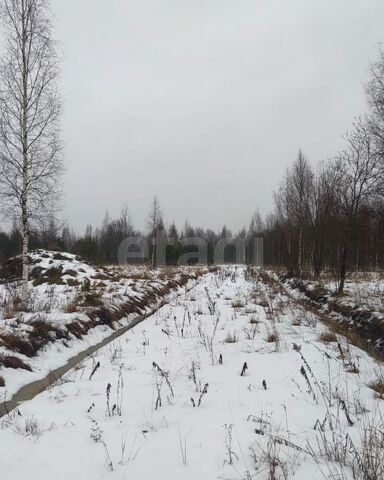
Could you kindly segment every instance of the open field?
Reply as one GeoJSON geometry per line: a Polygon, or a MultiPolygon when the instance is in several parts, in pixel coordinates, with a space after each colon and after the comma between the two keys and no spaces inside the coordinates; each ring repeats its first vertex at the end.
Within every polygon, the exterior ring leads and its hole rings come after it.
{"type": "Polygon", "coordinates": [[[238,267],[223,267],[216,272],[206,273],[191,290],[170,301],[142,323],[80,364],[47,390],[0,420],[0,471],[8,480],[31,478],[30,471],[39,479],[98,478],[215,479],[382,479],[384,474],[383,399],[384,375],[380,363],[323,324],[315,312],[291,296],[279,282],[273,282],[265,272],[238,267]]]}

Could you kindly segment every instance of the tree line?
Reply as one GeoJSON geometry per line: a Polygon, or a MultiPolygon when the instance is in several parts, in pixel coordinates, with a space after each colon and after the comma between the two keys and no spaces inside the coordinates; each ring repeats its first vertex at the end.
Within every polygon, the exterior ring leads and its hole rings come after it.
{"type": "MultiPolygon", "coordinates": [[[[193,255],[197,250],[194,242],[200,239],[204,241],[207,247],[207,264],[214,264],[214,250],[219,241],[225,239],[229,244],[225,251],[225,262],[236,263],[236,242],[240,239],[247,239],[251,242],[246,229],[234,234],[225,225],[217,232],[208,228],[194,227],[186,220],[184,226],[179,229],[173,221],[167,226],[164,220],[164,216],[159,204],[158,200],[155,196],[148,212],[145,230],[141,231],[135,227],[127,207],[123,207],[120,214],[117,218],[112,218],[107,212],[101,225],[95,228],[91,225],[87,226],[83,234],[77,234],[68,226],[60,227],[54,219],[50,220],[47,225],[38,230],[34,229],[30,234],[30,248],[64,251],[78,255],[95,264],[116,264],[120,261],[118,257],[119,247],[125,239],[141,239],[147,244],[142,256],[138,256],[131,263],[147,263],[153,267],[157,267],[158,257],[156,249],[158,234],[166,246],[166,265],[176,265],[181,262],[193,264],[199,261],[198,255],[193,255]],[[187,239],[192,239],[192,243],[185,244],[187,239]]],[[[9,232],[0,232],[0,264],[21,252],[22,237],[16,224],[9,232]]],[[[261,216],[258,223],[261,224],[261,216]]]]}
{"type": "Polygon", "coordinates": [[[313,273],[318,278],[324,269],[333,271],[339,282],[339,292],[343,291],[346,273],[356,269],[373,269],[382,268],[384,264],[384,246],[382,241],[384,230],[384,50],[380,47],[377,59],[370,67],[370,74],[365,88],[367,103],[367,113],[356,118],[351,128],[344,136],[344,147],[334,158],[324,161],[316,169],[311,166],[304,154],[300,151],[296,160],[286,172],[275,194],[275,212],[267,217],[263,228],[266,262],[273,265],[284,265],[292,275],[300,276],[305,272],[313,273]]]}
{"type": "MultiPolygon", "coordinates": [[[[222,239],[235,243],[241,239],[246,247],[241,261],[255,263],[255,236],[264,239],[264,263],[274,266],[284,266],[290,274],[299,276],[309,272],[318,278],[325,269],[333,272],[339,280],[339,291],[343,291],[346,274],[353,269],[382,268],[384,263],[384,247],[381,241],[384,225],[384,50],[380,47],[376,61],[371,64],[366,88],[367,112],[356,119],[345,137],[343,150],[314,168],[302,151],[286,172],[275,194],[275,210],[263,220],[257,212],[246,229],[234,234],[224,227],[219,231],[193,227],[188,223],[179,231],[174,223],[166,227],[159,203],[155,196],[148,213],[146,230],[141,234],[134,226],[125,206],[118,218],[112,219],[107,214],[100,228],[87,227],[84,235],[75,235],[69,227],[59,228],[54,220],[60,198],[63,164],[60,125],[61,102],[57,87],[59,68],[58,48],[52,34],[52,18],[48,0],[0,0],[0,20],[5,51],[0,63],[0,213],[12,221],[11,232],[0,232],[0,262],[20,252],[22,260],[21,299],[26,300],[29,274],[28,255],[31,248],[54,248],[76,253],[95,263],[117,263],[120,244],[128,237],[144,237],[148,247],[138,261],[147,261],[155,268],[158,258],[158,235],[169,240],[166,251],[167,264],[176,264],[181,258],[187,263],[193,261],[193,255],[187,255],[192,245],[185,244],[188,238],[202,239],[207,247],[206,262],[214,263],[215,247],[222,239]]],[[[235,245],[229,245],[224,251],[223,262],[239,262],[235,245]]]]}

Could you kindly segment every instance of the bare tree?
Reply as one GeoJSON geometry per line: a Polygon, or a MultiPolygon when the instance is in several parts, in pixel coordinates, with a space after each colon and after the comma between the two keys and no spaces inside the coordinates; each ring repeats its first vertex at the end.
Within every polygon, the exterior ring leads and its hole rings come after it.
{"type": "Polygon", "coordinates": [[[382,160],[380,156],[373,146],[371,133],[369,127],[365,121],[357,119],[351,132],[346,136],[347,146],[345,150],[339,154],[336,167],[340,172],[339,192],[344,226],[344,242],[340,265],[339,293],[343,291],[348,264],[349,244],[352,233],[358,229],[358,216],[361,208],[369,206],[377,197],[383,193],[384,175],[382,160]]]}
{"type": "Polygon", "coordinates": [[[151,205],[150,209],[147,215],[147,230],[151,243],[151,267],[156,269],[157,263],[157,238],[160,231],[164,229],[163,220],[163,215],[159,203],[157,196],[154,196],[151,205]]]}
{"type": "Polygon", "coordinates": [[[336,168],[333,161],[329,161],[321,163],[317,171],[314,179],[313,192],[313,201],[310,208],[310,219],[313,239],[312,262],[315,277],[319,277],[324,265],[326,236],[329,229],[331,220],[336,216],[338,208],[340,205],[338,193],[338,189],[341,178],[341,174],[340,170],[336,168]]]}
{"type": "Polygon", "coordinates": [[[369,127],[374,139],[375,146],[381,155],[382,159],[384,159],[384,49],[381,45],[379,49],[378,58],[370,66],[370,77],[366,87],[366,92],[369,109],[369,127]]]}
{"type": "Polygon", "coordinates": [[[62,168],[61,145],[59,139],[59,122],[61,106],[57,90],[58,62],[56,42],[52,38],[49,6],[47,0],[2,0],[0,4],[0,18],[6,44],[6,52],[1,62],[0,77],[0,191],[4,214],[17,218],[22,233],[22,266],[21,299],[26,300],[28,289],[28,259],[30,230],[33,224],[53,213],[57,208],[60,190],[58,182],[62,168]]]}
{"type": "Polygon", "coordinates": [[[302,270],[303,256],[303,246],[304,230],[308,228],[310,221],[310,214],[311,204],[313,200],[313,181],[314,176],[311,167],[300,149],[297,159],[290,169],[287,171],[284,179],[280,186],[279,190],[275,195],[275,201],[281,222],[285,226],[287,234],[287,247],[290,269],[294,268],[300,274],[302,270]],[[292,253],[292,236],[293,230],[298,231],[297,260],[293,266],[292,253]]]}

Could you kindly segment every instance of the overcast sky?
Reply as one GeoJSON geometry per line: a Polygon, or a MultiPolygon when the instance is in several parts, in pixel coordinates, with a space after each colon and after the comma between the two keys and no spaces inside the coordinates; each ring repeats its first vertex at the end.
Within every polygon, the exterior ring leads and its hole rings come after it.
{"type": "Polygon", "coordinates": [[[62,42],[64,51],[62,89],[65,102],[63,129],[67,167],[65,182],[64,216],[77,231],[82,232],[87,224],[99,225],[107,209],[112,216],[118,214],[123,204],[127,203],[136,226],[142,227],[152,196],[157,194],[168,223],[173,220],[181,226],[187,216],[191,224],[218,229],[224,224],[236,230],[246,225],[256,207],[264,214],[273,209],[273,193],[286,167],[295,159],[300,146],[313,164],[336,154],[342,145],[341,134],[350,127],[353,117],[365,111],[363,86],[370,61],[374,58],[378,42],[384,40],[384,0],[53,0],[52,7],[57,19],[56,37],[62,42]]]}

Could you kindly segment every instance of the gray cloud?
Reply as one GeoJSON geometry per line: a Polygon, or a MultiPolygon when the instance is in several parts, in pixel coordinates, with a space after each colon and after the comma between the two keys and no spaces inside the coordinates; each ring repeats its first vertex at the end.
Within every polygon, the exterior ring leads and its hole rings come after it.
{"type": "Polygon", "coordinates": [[[183,224],[186,215],[191,223],[218,228],[224,223],[235,230],[245,225],[257,206],[264,214],[273,207],[272,193],[287,166],[295,157],[300,146],[313,163],[334,155],[341,146],[341,134],[350,126],[354,116],[365,110],[363,83],[366,78],[369,60],[374,58],[376,45],[383,37],[384,3],[380,0],[355,1],[255,0],[54,0],[52,6],[57,19],[57,35],[64,47],[62,90],[65,100],[65,113],[63,131],[68,169],[65,179],[65,216],[76,230],[82,231],[87,223],[99,224],[107,208],[113,216],[127,202],[136,225],[142,226],[152,195],[157,194],[168,220],[183,224]]]}

